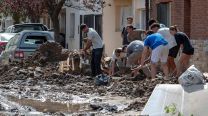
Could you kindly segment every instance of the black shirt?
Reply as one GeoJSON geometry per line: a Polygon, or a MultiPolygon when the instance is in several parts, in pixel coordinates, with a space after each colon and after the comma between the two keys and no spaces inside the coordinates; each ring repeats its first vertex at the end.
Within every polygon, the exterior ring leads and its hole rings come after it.
{"type": "Polygon", "coordinates": [[[181,32],[177,32],[175,35],[175,39],[176,39],[177,46],[180,46],[182,43],[183,47],[183,53],[192,54],[193,54],[194,50],[193,46],[192,46],[190,41],[188,37],[185,33],[181,32]]]}
{"type": "Polygon", "coordinates": [[[123,37],[122,45],[123,44],[124,45],[128,45],[129,43],[127,37],[128,33],[126,27],[123,27],[122,33],[123,37]]]}

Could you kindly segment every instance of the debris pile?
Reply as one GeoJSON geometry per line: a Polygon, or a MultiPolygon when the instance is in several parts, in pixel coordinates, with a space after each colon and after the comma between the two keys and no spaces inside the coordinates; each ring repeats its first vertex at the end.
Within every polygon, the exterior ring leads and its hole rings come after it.
{"type": "Polygon", "coordinates": [[[44,65],[48,62],[56,62],[63,61],[67,59],[69,54],[69,51],[67,50],[62,49],[62,47],[59,43],[53,42],[47,42],[43,44],[36,50],[36,51],[32,56],[28,57],[29,58],[24,61],[25,66],[26,65],[31,65],[29,66],[34,65],[44,65]]]}

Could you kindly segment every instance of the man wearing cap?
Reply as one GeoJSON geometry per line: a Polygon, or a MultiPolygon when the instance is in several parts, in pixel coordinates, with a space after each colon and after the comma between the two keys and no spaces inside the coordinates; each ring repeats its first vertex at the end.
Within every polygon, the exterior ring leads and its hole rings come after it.
{"type": "MultiPolygon", "coordinates": [[[[123,27],[121,35],[122,39],[123,39],[122,44],[123,45],[127,45],[131,42],[128,42],[127,36],[128,34],[126,27],[123,27]]],[[[133,21],[133,17],[129,17],[131,16],[127,17],[127,25],[132,25],[133,21]]]]}
{"type": "Polygon", "coordinates": [[[101,61],[103,49],[104,43],[103,45],[103,41],[97,32],[92,28],[87,28],[89,27],[85,24],[83,24],[80,26],[80,30],[85,33],[87,33],[87,43],[84,49],[82,50],[86,53],[87,50],[92,46],[93,49],[92,52],[91,66],[92,74],[91,76],[94,77],[102,73],[101,68],[101,61]]]}

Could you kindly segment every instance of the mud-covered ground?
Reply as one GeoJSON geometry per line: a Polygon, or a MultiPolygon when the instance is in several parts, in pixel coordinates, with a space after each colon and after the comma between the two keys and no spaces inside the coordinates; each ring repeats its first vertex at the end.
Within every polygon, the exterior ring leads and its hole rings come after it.
{"type": "Polygon", "coordinates": [[[58,68],[56,63],[52,64],[49,64],[43,67],[33,66],[21,67],[18,65],[0,66],[0,113],[7,115],[56,115],[60,116],[69,115],[89,116],[94,115],[133,115],[138,114],[143,108],[154,88],[157,84],[168,83],[177,83],[177,79],[172,79],[168,81],[157,79],[153,81],[143,78],[138,79],[127,77],[115,78],[111,79],[109,84],[106,86],[96,86],[94,80],[82,75],[73,75],[69,72],[63,73],[58,72],[58,68]]]}

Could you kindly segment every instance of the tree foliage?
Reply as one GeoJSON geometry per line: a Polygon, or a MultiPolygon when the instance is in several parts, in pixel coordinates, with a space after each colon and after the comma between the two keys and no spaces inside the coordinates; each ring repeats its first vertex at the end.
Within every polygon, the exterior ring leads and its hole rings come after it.
{"type": "MultiPolygon", "coordinates": [[[[14,19],[19,20],[20,18],[24,18],[28,17],[33,22],[39,22],[39,20],[42,14],[44,13],[48,13],[49,16],[52,21],[54,29],[55,39],[55,40],[59,42],[62,41],[58,39],[59,37],[60,28],[59,25],[59,21],[58,17],[61,10],[64,5],[68,7],[72,7],[73,9],[73,4],[69,5],[66,5],[65,2],[78,2],[82,4],[81,8],[82,7],[89,9],[90,9],[93,11],[98,11],[105,7],[106,6],[110,6],[110,4],[108,4],[104,1],[106,0],[0,0],[0,13],[2,13],[6,16],[10,14],[11,15],[12,15],[14,19]]],[[[16,21],[17,24],[20,21],[16,21]]]]}
{"type": "Polygon", "coordinates": [[[46,12],[45,7],[43,3],[44,0],[1,0],[0,11],[2,13],[6,16],[10,15],[14,17],[25,18],[27,17],[31,19],[32,22],[38,22],[40,17],[41,17],[42,13],[46,12]]]}

